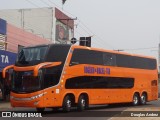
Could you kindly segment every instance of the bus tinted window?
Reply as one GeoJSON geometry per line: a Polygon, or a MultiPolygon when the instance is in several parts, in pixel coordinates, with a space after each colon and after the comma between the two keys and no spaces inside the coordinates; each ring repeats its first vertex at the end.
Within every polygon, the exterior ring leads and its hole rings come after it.
{"type": "Polygon", "coordinates": [[[73,52],[72,58],[70,64],[70,65],[81,64],[92,64],[99,65],[103,65],[103,58],[102,60],[103,56],[102,52],[90,50],[80,49],[75,49],[73,52]]]}
{"type": "Polygon", "coordinates": [[[116,59],[114,54],[104,53],[103,54],[103,61],[104,65],[111,66],[115,66],[116,64],[116,59]]]}
{"type": "Polygon", "coordinates": [[[68,54],[69,48],[70,50],[70,45],[54,45],[50,46],[50,47],[48,51],[47,56],[45,61],[50,62],[60,62],[58,61],[63,62],[65,61],[68,54]]]}
{"type": "Polygon", "coordinates": [[[149,58],[145,58],[134,56],[125,55],[117,54],[116,57],[116,63],[118,67],[125,67],[132,68],[147,69],[156,69],[156,60],[154,59],[149,58]]]}
{"type": "Polygon", "coordinates": [[[34,47],[22,48],[18,55],[17,62],[16,60],[17,65],[22,65],[24,64],[29,65],[39,63],[43,61],[46,54],[46,52],[48,48],[48,46],[41,46],[37,47],[34,47]]]}
{"type": "Polygon", "coordinates": [[[80,64],[85,64],[102,65],[111,66],[124,67],[131,68],[148,69],[156,69],[156,59],[146,58],[134,56],[121,54],[118,54],[106,52],[97,51],[93,50],[79,49],[75,49],[73,52],[70,64],[70,66],[80,64]]]}
{"type": "Polygon", "coordinates": [[[59,81],[61,74],[64,64],[65,61],[67,57],[69,49],[70,49],[70,45],[62,45],[54,44],[56,45],[51,45],[49,49],[47,54],[46,59],[45,61],[48,62],[62,62],[62,64],[61,65],[52,67],[45,69],[44,76],[44,82],[43,80],[44,86],[42,87],[46,88],[56,85],[60,82],[59,81]]]}
{"type": "Polygon", "coordinates": [[[156,69],[157,67],[157,63],[155,59],[149,59],[149,62],[148,67],[151,69],[156,69]]]}
{"type": "Polygon", "coordinates": [[[43,88],[47,88],[58,84],[59,82],[60,76],[61,75],[57,74],[46,73],[44,76],[44,84],[43,88]]]}
{"type": "Polygon", "coordinates": [[[61,71],[62,73],[62,67],[64,66],[60,65],[58,66],[50,67],[44,70],[43,77],[44,75],[43,84],[43,88],[47,88],[58,84],[60,79],[61,71]]]}
{"type": "Polygon", "coordinates": [[[68,79],[66,82],[66,83],[65,87],[68,89],[87,89],[92,88],[90,89],[94,88],[95,90],[95,88],[99,89],[108,88],[130,88],[134,87],[134,78],[130,78],[118,77],[107,77],[91,76],[79,76],[81,77],[76,77],[68,79]]]}

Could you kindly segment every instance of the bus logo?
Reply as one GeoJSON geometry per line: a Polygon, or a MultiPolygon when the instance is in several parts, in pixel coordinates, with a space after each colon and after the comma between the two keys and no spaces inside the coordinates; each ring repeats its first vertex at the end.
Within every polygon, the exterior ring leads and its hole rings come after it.
{"type": "Polygon", "coordinates": [[[104,68],[98,67],[84,66],[84,73],[91,74],[108,74],[109,76],[110,72],[110,68],[104,68]]]}
{"type": "Polygon", "coordinates": [[[2,117],[11,117],[11,112],[2,112],[2,117]]]}

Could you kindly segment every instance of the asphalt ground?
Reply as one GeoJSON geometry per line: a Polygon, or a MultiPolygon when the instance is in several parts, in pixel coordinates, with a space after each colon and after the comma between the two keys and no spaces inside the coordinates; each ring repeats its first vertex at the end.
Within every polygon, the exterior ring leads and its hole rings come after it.
{"type": "MultiPolygon", "coordinates": [[[[25,119],[30,120],[34,119],[39,120],[48,120],[52,119],[61,120],[92,120],[90,119],[95,120],[131,120],[159,120],[160,118],[160,97],[157,101],[147,102],[147,105],[133,106],[127,104],[108,106],[109,105],[97,106],[90,106],[90,109],[83,111],[84,112],[79,112],[74,109],[70,110],[72,111],[68,113],[64,113],[61,109],[57,111],[51,111],[53,110],[48,108],[46,113],[42,114],[42,118],[11,118],[16,120],[19,119],[25,119]],[[158,117],[154,116],[144,117],[145,116],[132,116],[132,114],[140,114],[157,113],[158,110],[158,117]],[[105,116],[104,114],[105,112],[105,116]]],[[[0,113],[3,112],[11,111],[14,112],[36,112],[36,109],[34,108],[13,108],[11,107],[9,102],[2,102],[1,100],[0,105],[0,113]]],[[[5,118],[0,117],[0,120],[5,118]]],[[[10,119],[8,118],[6,118],[5,119],[10,119]]]]}

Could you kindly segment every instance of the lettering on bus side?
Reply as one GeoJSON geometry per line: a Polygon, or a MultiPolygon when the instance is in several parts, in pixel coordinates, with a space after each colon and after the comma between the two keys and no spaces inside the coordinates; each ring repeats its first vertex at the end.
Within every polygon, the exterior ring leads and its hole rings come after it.
{"type": "Polygon", "coordinates": [[[84,66],[84,73],[89,74],[110,74],[110,68],[94,67],[88,66],[84,66]]]}

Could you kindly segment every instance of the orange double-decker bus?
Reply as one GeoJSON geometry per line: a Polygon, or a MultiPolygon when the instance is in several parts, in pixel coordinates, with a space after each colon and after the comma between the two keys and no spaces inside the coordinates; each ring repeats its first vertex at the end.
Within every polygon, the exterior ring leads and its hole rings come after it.
{"type": "Polygon", "coordinates": [[[82,111],[90,105],[102,104],[125,103],[132,103],[133,105],[146,104],[146,102],[158,99],[158,74],[156,62],[155,58],[137,55],[114,51],[94,48],[83,46],[55,44],[51,44],[49,45],[43,45],[23,48],[18,54],[17,60],[15,64],[7,67],[3,70],[3,75],[4,79],[5,77],[6,70],[13,69],[11,93],[10,99],[12,107],[32,107],[37,109],[37,111],[44,111],[45,108],[58,108],[62,107],[64,111],[70,111],[71,107],[77,106],[78,110],[82,111]]]}

